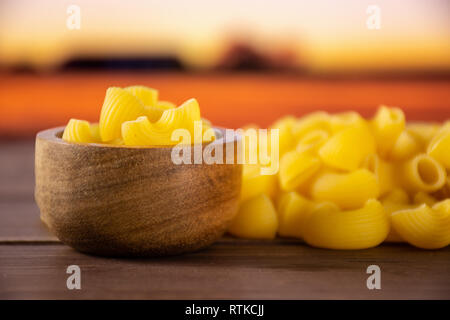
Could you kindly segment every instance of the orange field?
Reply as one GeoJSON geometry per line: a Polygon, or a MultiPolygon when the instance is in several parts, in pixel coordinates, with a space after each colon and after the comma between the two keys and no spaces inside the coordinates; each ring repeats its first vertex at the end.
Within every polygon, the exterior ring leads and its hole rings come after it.
{"type": "Polygon", "coordinates": [[[72,117],[94,121],[98,119],[106,88],[110,86],[125,86],[135,84],[142,84],[160,89],[160,98],[178,103],[195,96],[199,101],[203,116],[209,119],[215,124],[227,127],[238,127],[248,123],[256,123],[262,126],[267,126],[277,118],[287,114],[301,115],[318,109],[333,112],[348,110],[356,110],[369,117],[380,103],[404,108],[408,120],[432,120],[441,121],[450,118],[450,80],[427,81],[421,80],[330,80],[301,78],[291,75],[251,74],[220,74],[214,75],[166,73],[162,74],[127,73],[77,73],[71,74],[26,75],[0,75],[0,136],[8,137],[29,136],[41,129],[64,124],[72,117]]]}

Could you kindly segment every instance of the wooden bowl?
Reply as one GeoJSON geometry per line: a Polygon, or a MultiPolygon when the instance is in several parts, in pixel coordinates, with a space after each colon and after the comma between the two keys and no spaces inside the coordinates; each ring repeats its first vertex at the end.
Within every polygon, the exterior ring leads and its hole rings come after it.
{"type": "MultiPolygon", "coordinates": [[[[64,126],[39,132],[36,139],[35,168],[36,185],[35,197],[41,213],[41,219],[62,242],[82,252],[110,256],[147,256],[179,254],[206,247],[223,235],[237,211],[241,182],[241,165],[236,164],[174,164],[171,159],[172,147],[135,147],[94,144],[78,144],[65,142],[61,138],[64,126]]],[[[219,136],[212,144],[233,144],[236,151],[239,137],[235,136],[232,141],[225,141],[223,130],[215,128],[219,136]]]]}

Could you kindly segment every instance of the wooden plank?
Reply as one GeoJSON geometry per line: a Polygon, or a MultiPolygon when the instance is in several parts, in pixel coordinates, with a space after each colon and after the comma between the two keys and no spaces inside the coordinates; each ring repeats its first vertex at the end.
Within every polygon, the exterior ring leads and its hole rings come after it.
{"type": "Polygon", "coordinates": [[[0,142],[0,202],[5,201],[27,201],[31,202],[34,201],[34,139],[29,139],[27,140],[12,141],[10,142],[4,141],[0,142]]]}
{"type": "Polygon", "coordinates": [[[293,241],[279,240],[270,242],[242,240],[225,238],[208,249],[187,255],[150,259],[118,259],[89,256],[74,251],[67,246],[55,244],[43,245],[0,245],[0,299],[54,299],[125,299],[129,298],[138,299],[446,299],[450,298],[450,248],[437,251],[426,251],[403,245],[384,245],[370,250],[354,251],[336,251],[311,248],[293,241]],[[81,290],[67,290],[66,285],[66,267],[73,264],[81,266],[81,290]],[[381,269],[381,290],[368,290],[366,286],[366,267],[373,264],[379,265],[381,269]]]}
{"type": "Polygon", "coordinates": [[[37,242],[42,241],[46,242],[51,241],[58,241],[56,237],[52,235],[41,221],[39,215],[39,210],[37,206],[34,202],[4,202],[0,202],[0,243],[5,242],[21,242],[28,241],[37,242]]]}
{"type": "Polygon", "coordinates": [[[56,237],[50,234],[39,218],[39,210],[34,200],[34,140],[30,139],[8,142],[4,141],[0,143],[0,242],[49,241],[57,241],[56,237]]]}

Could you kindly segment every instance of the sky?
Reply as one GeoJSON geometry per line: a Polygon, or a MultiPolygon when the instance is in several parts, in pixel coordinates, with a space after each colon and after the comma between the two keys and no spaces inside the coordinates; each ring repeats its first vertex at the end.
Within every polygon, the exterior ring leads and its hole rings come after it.
{"type": "Polygon", "coordinates": [[[306,63],[311,70],[320,72],[324,71],[396,69],[425,69],[450,70],[450,1],[440,0],[380,0],[376,1],[354,0],[336,1],[332,0],[299,1],[289,0],[233,0],[221,1],[209,0],[151,1],[83,0],[1,0],[0,5],[0,64],[7,65],[27,63],[42,69],[54,67],[74,55],[124,55],[129,54],[158,55],[173,54],[179,56],[188,65],[199,68],[211,67],[218,60],[231,39],[243,39],[269,53],[278,48],[288,47],[297,53],[298,64],[306,63]],[[81,29],[71,31],[66,27],[67,9],[72,4],[79,6],[81,11],[81,29]],[[368,5],[377,5],[381,10],[381,29],[369,30],[365,24],[369,16],[366,12],[368,5]]]}

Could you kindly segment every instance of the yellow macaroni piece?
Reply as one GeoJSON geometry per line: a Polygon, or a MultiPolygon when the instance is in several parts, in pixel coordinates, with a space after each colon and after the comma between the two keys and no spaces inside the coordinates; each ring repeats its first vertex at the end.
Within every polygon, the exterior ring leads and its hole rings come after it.
{"type": "Polygon", "coordinates": [[[188,130],[192,139],[194,136],[194,121],[201,121],[199,107],[197,102],[195,99],[191,99],[182,104],[179,108],[165,110],[159,120],[155,123],[151,123],[146,116],[140,117],[136,120],[131,121],[127,121],[122,124],[122,136],[126,145],[142,146],[149,145],[173,145],[179,143],[178,141],[172,141],[172,134],[174,130],[182,128],[188,130]]]}
{"type": "Polygon", "coordinates": [[[244,164],[243,167],[243,171],[241,193],[241,201],[244,201],[248,199],[256,196],[262,193],[273,199],[275,198],[277,189],[277,175],[261,175],[260,165],[254,165],[244,164]]]}
{"type": "Polygon", "coordinates": [[[69,142],[82,143],[96,143],[100,142],[98,124],[90,124],[88,121],[75,119],[70,119],[64,130],[63,134],[62,139],[69,142]]]}
{"type": "Polygon", "coordinates": [[[342,112],[344,113],[339,113],[330,117],[330,123],[331,131],[334,133],[346,128],[356,126],[365,125],[367,121],[356,112],[342,112]]]}
{"type": "Polygon", "coordinates": [[[156,106],[161,108],[158,104],[157,106],[158,99],[158,90],[151,88],[150,88],[143,86],[131,86],[129,87],[124,88],[124,89],[131,93],[139,99],[140,99],[145,106],[156,106]]]}
{"type": "Polygon", "coordinates": [[[376,148],[374,139],[368,128],[364,123],[359,125],[355,125],[340,131],[333,136],[319,149],[318,153],[322,161],[329,166],[333,168],[350,171],[358,168],[366,156],[375,152],[376,148]]]}
{"type": "Polygon", "coordinates": [[[433,138],[428,146],[427,151],[428,154],[435,159],[447,169],[450,169],[450,130],[445,130],[439,133],[433,138]]]}
{"type": "Polygon", "coordinates": [[[273,124],[269,129],[279,129],[279,152],[280,156],[287,152],[295,146],[295,140],[292,131],[296,121],[295,117],[290,116],[286,116],[273,124]]]}
{"type": "Polygon", "coordinates": [[[328,131],[331,131],[331,127],[330,120],[331,122],[331,117],[328,113],[324,112],[316,112],[305,116],[299,120],[293,125],[292,130],[294,137],[298,140],[302,138],[306,134],[311,131],[315,130],[320,129],[328,131]]]}
{"type": "Polygon", "coordinates": [[[380,195],[383,195],[395,188],[397,184],[397,180],[395,172],[395,167],[393,163],[387,162],[382,159],[376,154],[369,154],[365,159],[363,163],[362,167],[372,172],[376,177],[379,183],[380,195]]]}
{"type": "Polygon", "coordinates": [[[305,227],[305,223],[314,207],[312,202],[294,191],[285,193],[279,199],[277,208],[279,225],[278,234],[283,237],[303,238],[303,228],[305,227]]]}
{"type": "Polygon", "coordinates": [[[405,128],[405,118],[403,113],[401,109],[395,108],[389,108],[385,106],[381,106],[378,110],[375,116],[372,121],[372,127],[375,138],[380,155],[385,156],[390,152],[394,145],[397,139],[405,128]]]}
{"type": "Polygon", "coordinates": [[[413,209],[401,210],[393,213],[392,218],[392,226],[405,241],[417,247],[425,249],[437,249],[445,247],[450,244],[450,199],[437,203],[431,208],[425,204],[413,209]]]}
{"type": "Polygon", "coordinates": [[[438,131],[440,126],[435,123],[413,122],[406,124],[406,130],[422,147],[426,147],[438,131]]]}
{"type": "Polygon", "coordinates": [[[112,87],[107,90],[100,116],[99,125],[101,138],[104,142],[116,139],[121,137],[121,124],[126,121],[135,120],[136,118],[145,114],[145,109],[143,103],[130,92],[120,88],[112,87]]]}
{"type": "Polygon", "coordinates": [[[414,192],[421,191],[430,192],[435,191],[443,187],[446,181],[446,173],[443,167],[433,158],[425,154],[419,154],[401,166],[401,171],[403,186],[408,190],[414,192]]]}
{"type": "Polygon", "coordinates": [[[160,119],[164,111],[167,110],[175,108],[177,106],[170,102],[166,101],[158,101],[153,105],[146,105],[145,108],[146,112],[145,114],[148,118],[150,122],[155,122],[160,119]]]}
{"type": "Polygon", "coordinates": [[[264,194],[260,194],[241,203],[239,210],[228,231],[231,234],[240,237],[259,239],[272,239],[275,237],[278,227],[277,213],[270,199],[264,194]]]}
{"type": "Polygon", "coordinates": [[[319,175],[316,180],[312,183],[310,192],[313,200],[318,201],[329,201],[333,202],[343,209],[352,209],[360,207],[369,199],[379,197],[379,185],[377,177],[373,173],[366,169],[359,169],[349,173],[339,173],[326,171],[319,175]]]}
{"type": "MultiPolygon", "coordinates": [[[[385,209],[389,219],[391,219],[392,213],[397,211],[411,208],[409,197],[407,193],[402,189],[395,188],[391,191],[381,198],[381,202],[385,209]]],[[[405,242],[400,236],[395,230],[395,229],[391,227],[390,232],[384,242],[405,242]]]]}
{"type": "Polygon", "coordinates": [[[155,122],[159,120],[165,110],[156,106],[145,106],[145,115],[149,120],[151,122],[155,122]]]}
{"type": "Polygon", "coordinates": [[[321,165],[320,160],[316,157],[312,155],[307,152],[299,152],[294,150],[287,153],[282,157],[280,161],[279,178],[281,188],[286,191],[291,191],[299,187],[315,174],[319,170],[321,165]]]}
{"type": "Polygon", "coordinates": [[[390,226],[388,217],[384,208],[378,200],[372,199],[368,199],[362,208],[346,211],[341,211],[337,209],[330,209],[330,206],[320,207],[316,208],[310,215],[306,222],[304,230],[304,240],[312,246],[331,249],[362,249],[374,247],[384,241],[388,234],[390,226]]]}
{"type": "Polygon", "coordinates": [[[320,129],[316,129],[318,130],[313,130],[307,133],[300,139],[299,140],[296,147],[296,150],[300,152],[306,151],[315,152],[329,139],[330,135],[328,131],[320,129]]]}
{"type": "Polygon", "coordinates": [[[404,130],[397,139],[394,144],[389,154],[389,159],[396,161],[408,160],[407,159],[413,156],[421,151],[421,145],[417,141],[411,134],[404,130]]]}

